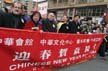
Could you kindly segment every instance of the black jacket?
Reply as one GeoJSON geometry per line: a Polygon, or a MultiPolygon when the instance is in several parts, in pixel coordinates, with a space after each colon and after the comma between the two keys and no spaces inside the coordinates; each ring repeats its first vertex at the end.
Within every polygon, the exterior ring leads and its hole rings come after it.
{"type": "Polygon", "coordinates": [[[24,20],[23,20],[21,15],[16,15],[7,13],[7,14],[4,15],[3,20],[3,27],[10,28],[22,29],[24,26],[24,20]]]}
{"type": "Polygon", "coordinates": [[[57,32],[56,22],[55,21],[51,21],[48,19],[44,19],[46,20],[42,20],[42,27],[43,31],[48,32],[57,32]]]}
{"type": "Polygon", "coordinates": [[[74,20],[70,22],[69,23],[69,29],[70,27],[69,32],[71,33],[75,33],[80,32],[80,24],[75,22],[74,20]]]}
{"type": "Polygon", "coordinates": [[[70,29],[68,24],[64,24],[66,23],[62,24],[59,30],[60,33],[69,33],[69,29],[70,29]]]}
{"type": "Polygon", "coordinates": [[[0,27],[3,27],[3,22],[4,16],[6,13],[1,10],[0,11],[0,27]]]}

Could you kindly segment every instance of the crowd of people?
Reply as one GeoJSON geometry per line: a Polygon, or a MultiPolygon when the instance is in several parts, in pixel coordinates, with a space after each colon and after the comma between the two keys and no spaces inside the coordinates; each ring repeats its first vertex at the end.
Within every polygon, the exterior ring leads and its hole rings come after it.
{"type": "MultiPolygon", "coordinates": [[[[108,23],[106,22],[104,16],[100,24],[97,23],[92,21],[92,17],[85,17],[84,19],[80,19],[80,16],[79,15],[75,15],[72,19],[68,19],[70,18],[66,15],[64,15],[60,21],[57,21],[56,17],[54,13],[48,13],[48,17],[44,18],[42,18],[40,12],[36,11],[33,11],[31,15],[27,15],[26,10],[26,6],[22,5],[22,3],[18,2],[16,2],[12,4],[9,8],[5,8],[0,10],[0,27],[13,28],[17,29],[34,30],[34,29],[39,31],[48,32],[64,33],[77,34],[84,34],[105,33],[107,35],[108,33],[108,23]]],[[[103,41],[102,45],[100,47],[100,51],[99,49],[100,56],[105,56],[105,52],[108,52],[108,47],[107,43],[108,37],[106,36],[104,40],[103,41]]]]}

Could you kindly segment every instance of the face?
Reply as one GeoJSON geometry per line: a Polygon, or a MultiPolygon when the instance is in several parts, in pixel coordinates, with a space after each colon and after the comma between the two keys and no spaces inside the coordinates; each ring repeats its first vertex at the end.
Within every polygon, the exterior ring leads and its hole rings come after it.
{"type": "Polygon", "coordinates": [[[62,20],[63,22],[67,22],[68,20],[67,16],[63,16],[62,20]]]}
{"type": "Polygon", "coordinates": [[[13,14],[18,15],[20,15],[22,11],[22,10],[21,6],[22,7],[21,3],[14,3],[14,7],[12,9],[13,14]]]}
{"type": "Polygon", "coordinates": [[[77,16],[73,19],[75,19],[75,21],[79,21],[80,20],[79,16],[77,16]]]}
{"type": "Polygon", "coordinates": [[[35,14],[33,17],[33,21],[37,22],[38,21],[39,21],[40,16],[38,15],[40,14],[35,14]]]}
{"type": "Polygon", "coordinates": [[[8,13],[12,13],[12,6],[8,6],[7,9],[8,9],[8,13]]]}
{"type": "Polygon", "coordinates": [[[12,13],[12,8],[8,10],[8,13],[12,13]]]}
{"type": "Polygon", "coordinates": [[[87,23],[90,24],[92,23],[92,20],[88,20],[87,23]]]}
{"type": "Polygon", "coordinates": [[[48,16],[48,18],[51,22],[52,21],[55,19],[54,13],[53,16],[51,12],[48,16]]]}
{"type": "Polygon", "coordinates": [[[23,5],[22,11],[22,15],[28,14],[27,13],[27,11],[23,5]]]}
{"type": "Polygon", "coordinates": [[[23,16],[26,12],[26,10],[24,9],[22,9],[22,14],[23,16]]]}
{"type": "Polygon", "coordinates": [[[108,28],[108,24],[106,24],[107,29],[108,28]]]}

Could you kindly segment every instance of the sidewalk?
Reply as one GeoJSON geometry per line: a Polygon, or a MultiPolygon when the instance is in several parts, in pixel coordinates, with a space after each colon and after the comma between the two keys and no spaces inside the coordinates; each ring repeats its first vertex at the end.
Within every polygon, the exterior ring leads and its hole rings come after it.
{"type": "Polygon", "coordinates": [[[103,58],[97,55],[97,57],[91,60],[87,61],[83,63],[78,64],[67,67],[54,70],[52,71],[108,71],[108,56],[107,56],[103,58]]]}

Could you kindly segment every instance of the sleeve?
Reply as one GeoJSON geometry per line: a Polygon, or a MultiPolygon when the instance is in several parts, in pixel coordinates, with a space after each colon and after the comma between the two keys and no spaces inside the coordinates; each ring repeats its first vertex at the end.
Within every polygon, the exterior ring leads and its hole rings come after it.
{"type": "Polygon", "coordinates": [[[49,32],[47,28],[47,23],[44,19],[42,22],[42,30],[46,32],[49,32]]]}
{"type": "Polygon", "coordinates": [[[65,26],[62,24],[59,30],[59,33],[63,33],[65,30],[65,26]]]}
{"type": "Polygon", "coordinates": [[[4,27],[4,19],[5,15],[1,13],[0,14],[0,27],[4,27]]]}

